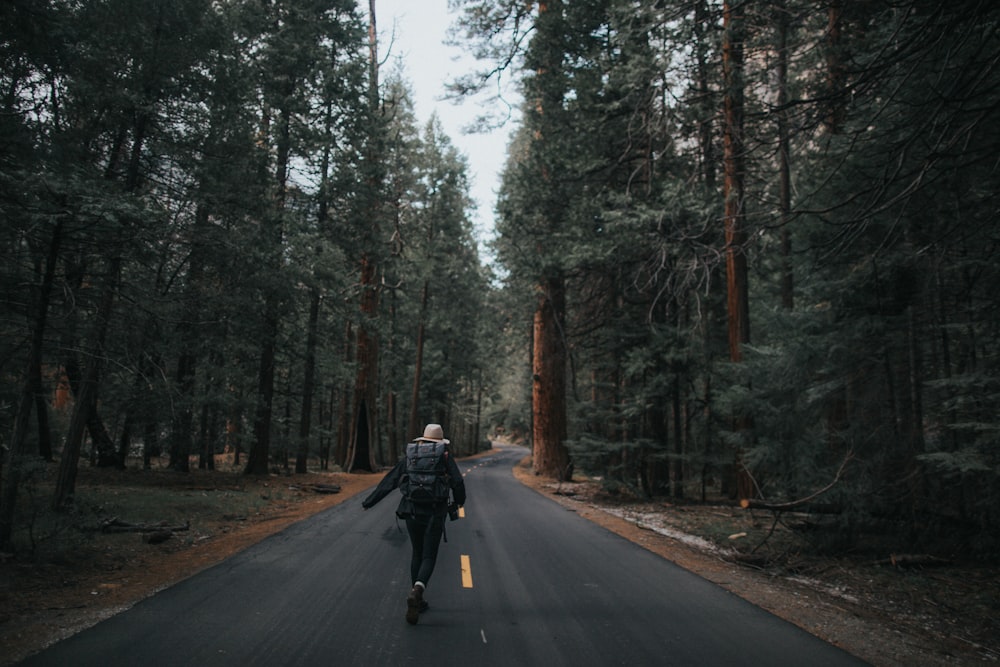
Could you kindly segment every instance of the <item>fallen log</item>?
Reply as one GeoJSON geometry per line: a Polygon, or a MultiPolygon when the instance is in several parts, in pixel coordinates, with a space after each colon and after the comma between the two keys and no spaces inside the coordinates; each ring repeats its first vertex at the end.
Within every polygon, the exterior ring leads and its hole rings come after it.
{"type": "Polygon", "coordinates": [[[135,524],[123,521],[116,517],[105,521],[101,524],[101,531],[107,533],[127,533],[131,532],[142,533],[153,533],[162,531],[177,532],[186,531],[190,529],[189,521],[182,525],[174,526],[169,526],[164,522],[160,522],[156,524],[135,524]]]}
{"type": "Polygon", "coordinates": [[[875,565],[890,565],[896,567],[938,567],[950,565],[954,562],[951,559],[943,558],[927,554],[892,554],[887,558],[878,560],[873,563],[875,565]]]}
{"type": "Polygon", "coordinates": [[[313,484],[295,485],[291,485],[290,488],[294,490],[309,490],[316,493],[327,494],[333,494],[341,492],[341,486],[336,484],[314,483],[313,484]]]}
{"type": "Polygon", "coordinates": [[[144,543],[153,545],[165,542],[173,536],[173,531],[165,529],[144,534],[142,538],[144,543]]]}
{"type": "Polygon", "coordinates": [[[324,494],[333,494],[341,492],[341,486],[336,484],[312,484],[311,488],[314,492],[324,494]]]}

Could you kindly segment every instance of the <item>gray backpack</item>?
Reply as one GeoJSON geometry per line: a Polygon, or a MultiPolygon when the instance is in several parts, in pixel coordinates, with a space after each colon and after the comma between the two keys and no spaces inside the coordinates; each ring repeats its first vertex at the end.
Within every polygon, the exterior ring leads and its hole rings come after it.
{"type": "Polygon", "coordinates": [[[419,441],[406,444],[406,471],[401,480],[400,489],[403,494],[414,503],[428,505],[444,505],[448,503],[450,489],[446,462],[447,450],[445,442],[430,442],[419,441]]]}

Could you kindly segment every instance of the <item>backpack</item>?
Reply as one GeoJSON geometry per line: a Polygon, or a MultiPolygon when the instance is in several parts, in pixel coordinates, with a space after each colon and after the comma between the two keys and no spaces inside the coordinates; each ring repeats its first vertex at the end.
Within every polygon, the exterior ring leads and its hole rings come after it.
{"type": "Polygon", "coordinates": [[[400,489],[404,496],[415,503],[429,505],[444,505],[448,503],[450,489],[446,464],[447,451],[445,442],[427,442],[419,441],[406,444],[406,469],[400,484],[400,489]]]}

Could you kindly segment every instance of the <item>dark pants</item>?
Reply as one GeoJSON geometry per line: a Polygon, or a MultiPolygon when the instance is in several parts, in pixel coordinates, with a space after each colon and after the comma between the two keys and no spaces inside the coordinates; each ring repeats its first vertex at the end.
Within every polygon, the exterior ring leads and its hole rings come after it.
{"type": "Polygon", "coordinates": [[[428,584],[436,563],[438,551],[444,528],[444,516],[416,514],[405,519],[406,524],[412,548],[411,563],[411,585],[417,581],[428,584]]]}

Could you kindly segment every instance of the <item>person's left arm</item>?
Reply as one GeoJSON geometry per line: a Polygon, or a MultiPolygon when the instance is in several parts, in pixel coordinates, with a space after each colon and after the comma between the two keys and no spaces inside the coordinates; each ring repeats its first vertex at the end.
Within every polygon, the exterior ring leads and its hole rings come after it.
{"type": "Polygon", "coordinates": [[[446,464],[450,484],[455,505],[462,506],[466,503],[466,493],[464,479],[450,451],[447,451],[446,464]]]}

